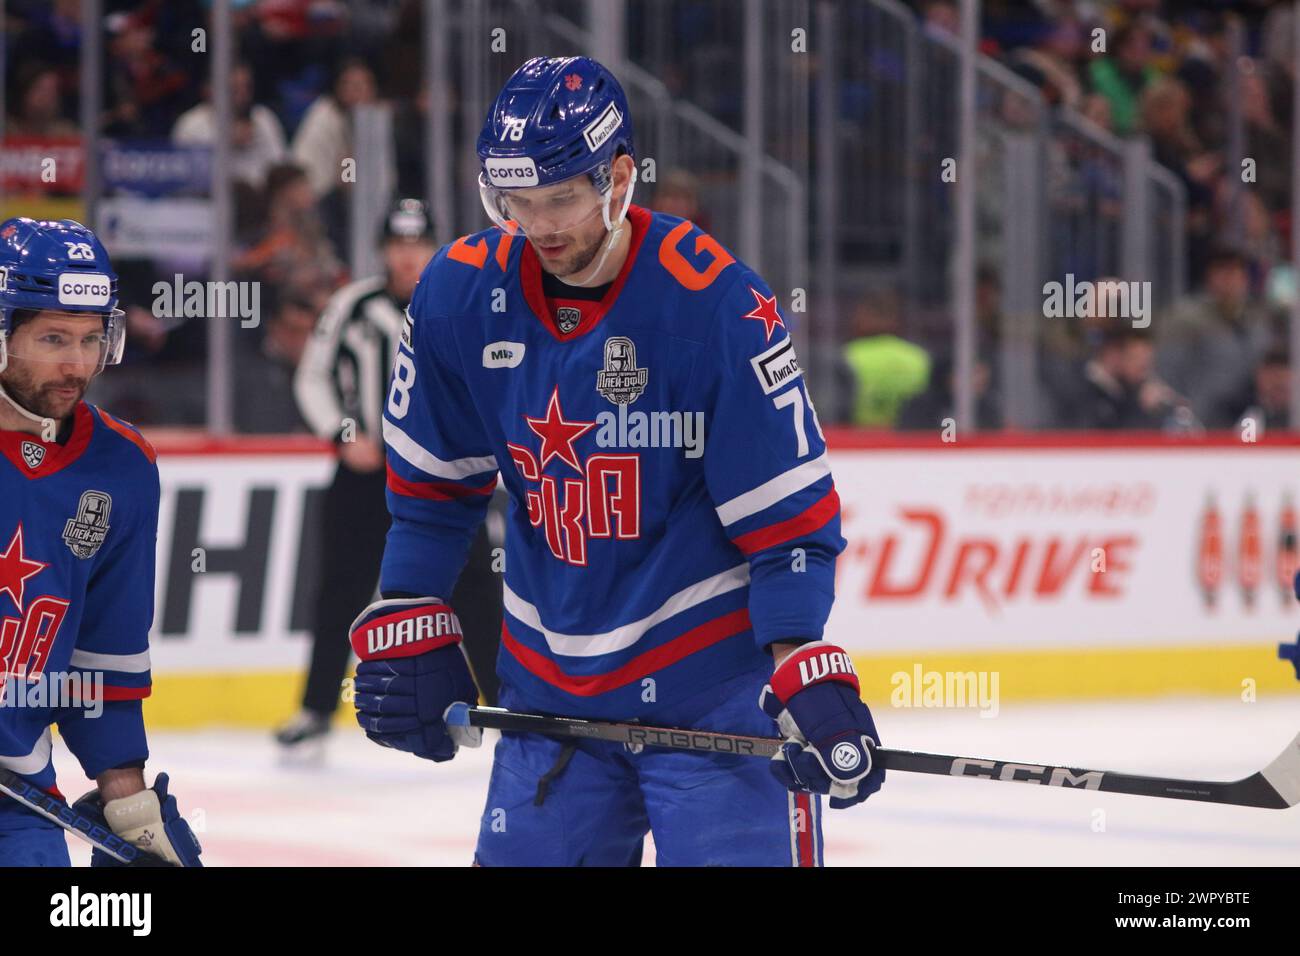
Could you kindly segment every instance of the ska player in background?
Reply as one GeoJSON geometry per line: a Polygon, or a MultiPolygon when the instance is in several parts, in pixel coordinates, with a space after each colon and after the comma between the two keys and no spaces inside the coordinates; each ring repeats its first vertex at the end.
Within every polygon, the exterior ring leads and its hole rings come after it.
{"type": "MultiPolygon", "coordinates": [[[[91,380],[105,365],[120,362],[124,340],[123,313],[117,309],[117,280],[104,247],[90,230],[72,220],[48,221],[14,218],[0,225],[0,533],[0,654],[5,679],[0,717],[0,765],[57,794],[51,755],[51,725],[56,723],[65,742],[98,788],[78,801],[78,809],[130,843],[177,864],[199,866],[199,845],[168,792],[166,773],[146,789],[143,770],[148,753],[141,703],[150,690],[149,647],[160,490],[154,451],[133,427],[81,400],[91,380]]],[[[0,795],[0,865],[70,865],[63,829],[0,795]]],[[[113,862],[95,850],[94,864],[113,862]]]]}
{"type": "Polygon", "coordinates": [[[833,599],[834,563],[844,544],[824,442],[775,296],[758,276],[692,223],[631,205],[636,168],[628,104],[614,75],[587,57],[530,59],[509,79],[490,111],[478,143],[482,200],[495,227],[442,248],[423,274],[410,306],[385,412],[391,523],[383,561],[380,600],[353,624],[359,722],[374,741],[434,760],[449,760],[457,750],[442,719],[448,705],[476,697],[448,594],[499,473],[511,498],[505,553],[505,622],[498,664],[502,705],[511,709],[786,737],[771,767],[747,758],[505,733],[498,745],[475,857],[480,865],[635,865],[650,831],[661,865],[815,865],[822,859],[818,793],[840,808],[863,800],[880,787],[885,772],[872,761],[878,737],[845,651],[820,639],[833,599]]]}

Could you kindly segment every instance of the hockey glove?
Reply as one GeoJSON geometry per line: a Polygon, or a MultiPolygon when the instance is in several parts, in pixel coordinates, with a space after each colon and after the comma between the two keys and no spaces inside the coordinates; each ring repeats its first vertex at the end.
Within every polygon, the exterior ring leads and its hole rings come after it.
{"type": "MultiPolygon", "coordinates": [[[[439,762],[452,759],[458,746],[448,734],[443,715],[454,702],[477,704],[478,692],[462,647],[461,625],[450,607],[435,598],[380,600],[363,611],[351,626],[351,643],[360,661],[357,670],[354,701],[358,722],[369,738],[379,744],[439,762]]],[[[466,742],[473,747],[481,742],[481,729],[474,729],[466,742]]]]}
{"type": "MultiPolygon", "coordinates": [[[[158,865],[164,862],[173,866],[200,867],[201,845],[186,820],[180,816],[176,798],[168,793],[169,779],[167,773],[158,773],[152,788],[104,803],[98,789],[92,790],[77,800],[72,808],[93,820],[100,821],[117,836],[146,853],[134,865],[158,865]]],[[[115,867],[125,865],[98,849],[92,851],[92,867],[115,867]]]]}
{"type": "Polygon", "coordinates": [[[847,652],[835,645],[820,641],[804,645],[784,658],[761,693],[759,704],[777,723],[785,742],[770,764],[772,772],[789,790],[829,794],[831,808],[844,808],[863,801],[883,785],[885,771],[874,758],[879,738],[869,710],[861,699],[858,681],[847,652]]]}

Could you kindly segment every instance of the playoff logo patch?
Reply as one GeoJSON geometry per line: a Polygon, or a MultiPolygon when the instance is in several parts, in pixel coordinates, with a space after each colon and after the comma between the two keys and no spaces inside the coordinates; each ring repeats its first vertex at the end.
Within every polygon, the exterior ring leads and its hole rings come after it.
{"type": "Polygon", "coordinates": [[[62,538],[77,558],[86,559],[91,557],[101,548],[109,529],[109,517],[111,510],[111,498],[107,493],[91,490],[82,494],[76,515],[67,521],[62,538]]]}

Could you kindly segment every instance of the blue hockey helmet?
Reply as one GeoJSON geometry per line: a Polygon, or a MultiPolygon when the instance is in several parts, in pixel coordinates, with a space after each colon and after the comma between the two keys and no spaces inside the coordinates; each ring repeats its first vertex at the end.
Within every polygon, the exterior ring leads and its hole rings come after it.
{"type": "MultiPolygon", "coordinates": [[[[101,340],[97,372],[107,365],[121,362],[125,338],[124,314],[118,307],[118,280],[104,246],[91,230],[72,219],[44,220],[16,217],[0,223],[0,372],[6,367],[11,350],[10,341],[16,326],[15,313],[21,310],[97,315],[103,319],[104,334],[101,340]]],[[[42,356],[35,354],[23,357],[41,361],[42,356]]]]}
{"type": "MultiPolygon", "coordinates": [[[[611,217],[609,208],[613,185],[612,164],[619,154],[634,155],[632,126],[626,96],[611,71],[588,57],[539,57],[528,60],[509,78],[492,105],[476,146],[481,166],[479,181],[484,207],[494,222],[510,233],[520,229],[510,205],[510,191],[552,185],[579,176],[587,175],[599,195],[606,228],[612,231],[623,220],[633,189],[629,188],[619,215],[611,217]]],[[[584,221],[589,212],[585,210],[576,223],[584,221]]]]}

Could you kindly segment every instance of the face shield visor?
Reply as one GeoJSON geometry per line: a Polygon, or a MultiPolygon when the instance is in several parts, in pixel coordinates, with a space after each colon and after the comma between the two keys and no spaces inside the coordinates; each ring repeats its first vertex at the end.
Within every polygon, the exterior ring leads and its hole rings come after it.
{"type": "Polygon", "coordinates": [[[46,366],[78,366],[90,377],[99,374],[105,366],[119,364],[122,360],[126,337],[124,312],[118,308],[108,313],[62,312],[44,311],[10,331],[0,333],[0,370],[6,369],[12,360],[46,366]]]}
{"type": "Polygon", "coordinates": [[[506,233],[537,239],[555,237],[580,229],[598,217],[602,219],[605,229],[612,232],[623,220],[630,205],[635,181],[635,170],[624,197],[621,210],[611,211],[613,182],[608,163],[596,169],[547,186],[505,188],[492,184],[485,173],[480,173],[479,182],[480,196],[485,210],[493,222],[506,233]]]}

